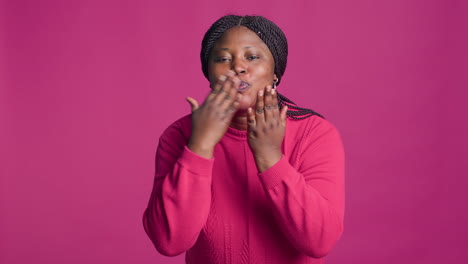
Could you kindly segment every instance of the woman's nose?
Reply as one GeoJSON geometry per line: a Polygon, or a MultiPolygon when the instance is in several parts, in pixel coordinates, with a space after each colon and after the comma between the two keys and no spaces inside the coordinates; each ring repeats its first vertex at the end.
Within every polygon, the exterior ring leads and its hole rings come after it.
{"type": "Polygon", "coordinates": [[[244,60],[240,59],[234,59],[232,63],[232,65],[231,69],[238,75],[243,74],[247,72],[247,66],[244,60]]]}

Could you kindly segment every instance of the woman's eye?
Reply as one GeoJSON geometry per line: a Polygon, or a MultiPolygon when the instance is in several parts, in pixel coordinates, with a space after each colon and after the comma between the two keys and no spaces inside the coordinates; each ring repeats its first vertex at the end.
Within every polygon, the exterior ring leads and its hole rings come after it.
{"type": "Polygon", "coordinates": [[[260,57],[256,55],[251,55],[253,56],[249,56],[248,59],[251,60],[255,60],[260,58],[260,57]]]}
{"type": "Polygon", "coordinates": [[[217,59],[216,57],[215,62],[225,62],[230,61],[230,58],[224,57],[220,57],[218,58],[217,59]]]}

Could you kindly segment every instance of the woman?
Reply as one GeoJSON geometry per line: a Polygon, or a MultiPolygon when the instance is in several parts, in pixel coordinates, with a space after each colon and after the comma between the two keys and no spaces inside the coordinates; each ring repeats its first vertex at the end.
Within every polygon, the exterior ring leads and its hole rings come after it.
{"type": "Polygon", "coordinates": [[[332,248],[343,232],[344,200],[344,153],[340,137],[335,127],[314,111],[299,107],[275,90],[286,68],[288,46],[284,34],[274,23],[260,16],[225,16],[215,22],[207,32],[202,42],[201,59],[203,71],[210,83],[211,92],[201,105],[191,97],[187,98],[193,113],[180,119],[167,128],[160,138],[156,158],[156,170],[153,190],[142,220],[145,230],[160,253],[171,257],[186,252],[186,263],[323,263],[323,258],[332,248]]]}

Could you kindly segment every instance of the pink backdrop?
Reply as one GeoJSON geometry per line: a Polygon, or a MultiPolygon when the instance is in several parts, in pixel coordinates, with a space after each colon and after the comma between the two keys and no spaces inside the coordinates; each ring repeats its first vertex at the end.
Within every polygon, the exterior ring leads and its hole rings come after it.
{"type": "Polygon", "coordinates": [[[468,259],[468,212],[466,195],[468,182],[468,77],[467,1],[421,0],[238,1],[229,4],[214,0],[177,2],[173,1],[62,1],[10,0],[0,2],[0,67],[1,175],[0,262],[7,264],[42,263],[54,264],[69,263],[183,263],[183,256],[172,258],[160,256],[144,233],[141,217],[149,197],[153,178],[153,161],[159,135],[171,122],[190,111],[184,96],[192,96],[202,101],[208,90],[208,84],[201,72],[199,53],[202,36],[212,22],[224,14],[262,14],[281,25],[291,43],[288,68],[279,89],[290,98],[321,113],[339,128],[345,145],[347,166],[345,234],[327,259],[326,263],[426,263],[466,263],[468,259]]]}

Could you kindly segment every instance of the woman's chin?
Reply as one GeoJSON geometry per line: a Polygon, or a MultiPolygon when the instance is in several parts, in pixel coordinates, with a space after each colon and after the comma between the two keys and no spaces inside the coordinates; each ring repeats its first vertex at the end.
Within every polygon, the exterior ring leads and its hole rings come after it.
{"type": "Polygon", "coordinates": [[[241,111],[248,111],[246,110],[250,107],[252,107],[252,98],[251,98],[247,95],[243,95],[239,103],[238,110],[241,111]]]}

